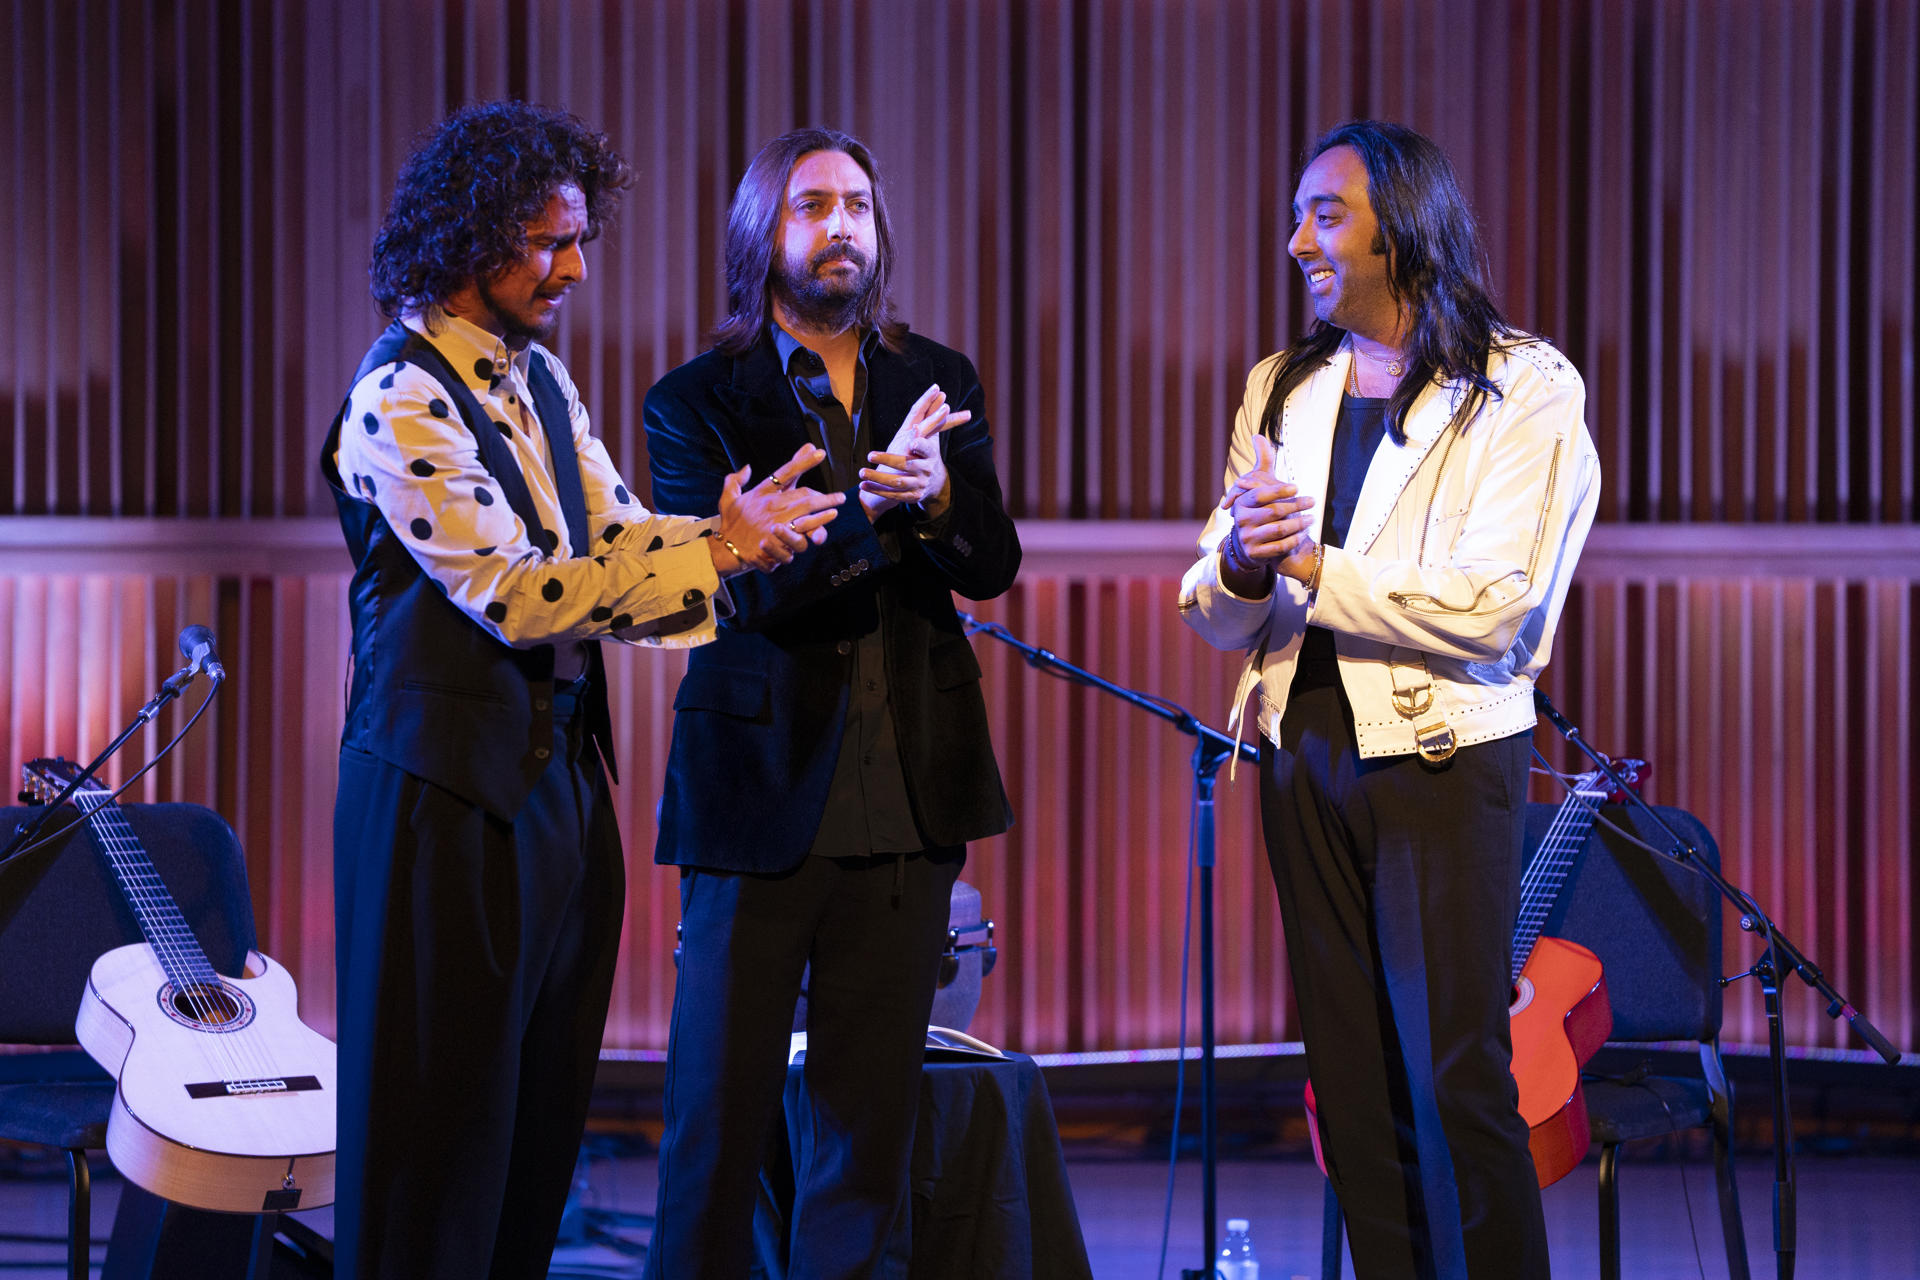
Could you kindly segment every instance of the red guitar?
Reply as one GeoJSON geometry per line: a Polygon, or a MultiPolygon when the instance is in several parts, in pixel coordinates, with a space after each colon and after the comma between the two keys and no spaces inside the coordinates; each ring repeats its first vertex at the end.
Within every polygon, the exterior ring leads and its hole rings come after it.
{"type": "MultiPolygon", "coordinates": [[[[1521,907],[1513,938],[1513,986],[1509,1015],[1520,1113],[1530,1127],[1529,1146],[1541,1188],[1553,1184],[1577,1166],[1591,1144],[1588,1118],[1580,1083],[1580,1070],[1611,1033],[1611,1013],[1600,962],[1589,949],[1539,932],[1593,826],[1594,807],[1612,797],[1603,774],[1597,771],[1577,777],[1523,875],[1521,907]]],[[[1308,1122],[1316,1162],[1326,1171],[1311,1081],[1305,1091],[1308,1122]]],[[[1616,761],[1630,787],[1637,788],[1647,764],[1639,759],[1616,761]]]]}

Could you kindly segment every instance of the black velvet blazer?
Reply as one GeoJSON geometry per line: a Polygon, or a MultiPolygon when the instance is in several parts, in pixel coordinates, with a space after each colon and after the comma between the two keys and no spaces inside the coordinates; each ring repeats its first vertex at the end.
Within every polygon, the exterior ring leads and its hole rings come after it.
{"type": "MultiPolygon", "coordinates": [[[[901,355],[876,344],[869,358],[863,435],[885,447],[920,393],[937,381],[955,411],[969,410],[973,418],[940,437],[952,485],[952,508],[935,539],[918,537],[909,512],[897,507],[880,518],[899,554],[891,556],[851,490],[822,543],[770,574],[747,573],[728,580],[736,611],[711,644],[693,650],[679,691],[656,849],[656,862],[754,872],[786,871],[804,859],[819,825],[842,737],[854,640],[884,616],[888,683],[904,773],[920,831],[932,845],[954,845],[1006,831],[1012,818],[989,739],[980,668],[958,618],[951,593],[977,600],[1001,595],[1013,581],[1022,555],[1016,529],[1003,507],[980,380],[965,355],[911,334],[901,355]]],[[[663,377],[644,402],[656,511],[712,516],[726,474],[751,463],[751,485],[770,473],[817,432],[797,402],[768,332],[740,359],[711,350],[663,377]]],[[[830,488],[823,465],[803,482],[824,492],[830,488]]]]}

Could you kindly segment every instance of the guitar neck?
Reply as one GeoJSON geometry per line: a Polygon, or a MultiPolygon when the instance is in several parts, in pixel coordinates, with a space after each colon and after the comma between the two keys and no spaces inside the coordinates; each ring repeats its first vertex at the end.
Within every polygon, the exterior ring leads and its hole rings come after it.
{"type": "Polygon", "coordinates": [[[1598,805],[1605,801],[1607,793],[1593,784],[1604,775],[1586,774],[1575,780],[1523,876],[1521,904],[1513,939],[1512,979],[1517,982],[1536,944],[1551,909],[1591,831],[1598,805]]]}
{"type": "Polygon", "coordinates": [[[216,981],[214,970],[131,825],[106,790],[83,790],[74,796],[139,923],[143,935],[176,987],[216,981]]]}

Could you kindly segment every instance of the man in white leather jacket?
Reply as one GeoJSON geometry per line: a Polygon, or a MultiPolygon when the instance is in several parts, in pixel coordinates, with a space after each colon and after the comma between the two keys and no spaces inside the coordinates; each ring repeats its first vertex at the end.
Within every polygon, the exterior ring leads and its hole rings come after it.
{"type": "Polygon", "coordinates": [[[1506,327],[1488,296],[1477,233],[1448,161],[1431,141],[1399,125],[1358,120],[1316,142],[1297,189],[1290,252],[1304,273],[1318,322],[1294,345],[1254,367],[1234,430],[1223,500],[1208,521],[1178,599],[1183,618],[1214,646],[1248,653],[1233,712],[1236,730],[1249,689],[1257,686],[1263,828],[1282,913],[1328,1172],[1350,1224],[1358,1276],[1545,1277],[1548,1267],[1539,1195],[1513,1080],[1507,1010],[1536,678],[1550,657],[1555,623],[1599,498],[1598,458],[1584,424],[1582,378],[1551,345],[1506,327]]]}

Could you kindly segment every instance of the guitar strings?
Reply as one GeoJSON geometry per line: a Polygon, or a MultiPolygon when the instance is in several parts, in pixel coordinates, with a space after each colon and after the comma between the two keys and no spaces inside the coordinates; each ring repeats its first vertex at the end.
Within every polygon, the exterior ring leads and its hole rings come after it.
{"type": "MultiPolygon", "coordinates": [[[[148,761],[130,775],[117,787],[108,792],[98,779],[91,779],[91,791],[104,792],[104,798],[95,808],[111,807],[119,796],[152,771],[198,723],[210,706],[219,686],[217,680],[210,687],[190,717],[148,761]]],[[[85,824],[96,831],[100,829],[91,822],[92,812],[76,803],[76,814],[71,820],[61,823],[52,830],[43,832],[34,840],[13,852],[9,861],[67,836],[76,827],[85,824]]],[[[260,1061],[260,1071],[253,1078],[278,1078],[278,1073],[271,1068],[265,1048],[260,1048],[254,1054],[260,1061]]],[[[246,1079],[248,1074],[236,1066],[225,1079],[246,1079]]],[[[191,1004],[201,994],[190,987],[184,994],[191,1004]]],[[[35,776],[33,766],[26,770],[29,785],[42,781],[35,776]]],[[[57,785],[41,799],[43,803],[50,801],[61,788],[57,785]]],[[[236,1035],[247,1035],[250,1044],[254,1039],[247,1028],[239,1032],[228,1033],[226,1038],[236,1035]]],[[[223,1045],[222,1054],[231,1057],[231,1050],[223,1045]]],[[[118,872],[118,865],[109,851],[109,859],[118,872]]]]}
{"type": "Polygon", "coordinates": [[[200,1034],[209,1038],[198,1045],[209,1068],[223,1081],[274,1078],[263,1047],[248,1026],[231,1031],[217,1030],[228,1018],[226,1005],[233,1004],[233,1017],[244,1016],[244,1005],[225,988],[122,812],[113,806],[105,787],[96,787],[76,795],[140,919],[148,941],[174,989],[175,995],[207,1029],[200,1034]]]}
{"type": "Polygon", "coordinates": [[[1520,909],[1515,932],[1525,934],[1524,943],[1513,948],[1511,979],[1517,983],[1530,957],[1574,859],[1591,829],[1596,803],[1605,798],[1605,792],[1588,789],[1604,775],[1597,771],[1569,779],[1564,775],[1554,774],[1568,785],[1569,795],[1556,812],[1534,856],[1523,874],[1520,909]]]}
{"type": "MultiPolygon", "coordinates": [[[[96,791],[82,793],[92,805],[82,804],[141,922],[142,929],[178,1000],[184,1002],[193,1017],[205,1024],[218,1025],[210,996],[204,985],[212,970],[195,940],[189,948],[173,925],[178,911],[164,891],[133,856],[144,852],[123,815],[115,813],[96,791]]],[[[231,1046],[217,1033],[212,1041],[196,1042],[210,1068],[223,1079],[239,1078],[243,1069],[231,1046]]]]}
{"type": "MultiPolygon", "coordinates": [[[[202,718],[219,686],[214,684],[190,718],[148,762],[110,792],[98,779],[90,779],[86,789],[72,796],[76,811],[74,818],[45,833],[13,854],[17,857],[67,835],[75,827],[86,823],[100,839],[102,848],[138,916],[143,906],[152,907],[150,890],[128,877],[126,850],[115,845],[103,820],[94,821],[103,812],[111,811],[117,797],[154,768],[202,718]],[[91,807],[82,800],[92,799],[91,807]]],[[[143,916],[143,931],[164,971],[170,958],[178,962],[175,939],[160,936],[148,930],[143,916]]],[[[204,1019],[212,1013],[197,987],[190,983],[180,992],[204,1019]]],[[[218,1055],[233,1064],[229,1069],[238,1077],[240,1069],[228,1046],[218,1046],[218,1055]]],[[[26,770],[29,786],[51,780],[36,776],[33,764],[26,770]]],[[[63,788],[56,782],[42,801],[49,801],[63,788]]],[[[134,850],[140,846],[127,827],[134,850]]],[[[222,1071],[209,1059],[209,1067],[222,1071]]]]}

